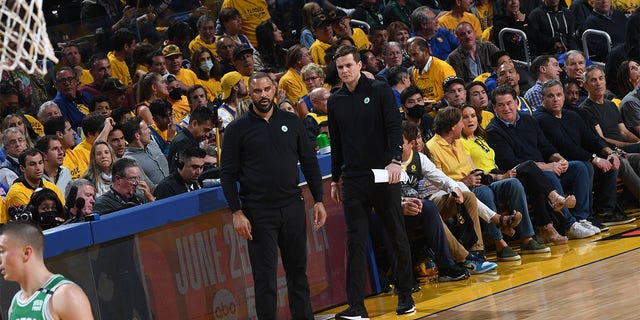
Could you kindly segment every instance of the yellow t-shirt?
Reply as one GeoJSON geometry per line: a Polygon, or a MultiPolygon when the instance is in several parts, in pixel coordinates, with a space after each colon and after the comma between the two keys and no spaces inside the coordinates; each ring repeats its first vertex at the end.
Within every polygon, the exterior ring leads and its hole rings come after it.
{"type": "Polygon", "coordinates": [[[438,19],[439,26],[444,28],[452,32],[455,36],[455,30],[459,23],[464,22],[469,22],[472,26],[475,32],[478,39],[480,39],[482,35],[482,28],[479,19],[474,15],[465,11],[461,19],[457,19],[452,16],[450,11],[448,12],[438,19]]]}
{"type": "Polygon", "coordinates": [[[278,89],[282,89],[285,90],[290,101],[297,102],[300,98],[308,93],[305,85],[299,72],[292,68],[289,68],[283,75],[280,80],[278,84],[278,89]]]}
{"type": "Polygon", "coordinates": [[[461,139],[463,143],[466,153],[471,156],[472,161],[476,168],[480,169],[487,173],[494,169],[497,169],[497,166],[495,162],[495,152],[482,137],[475,137],[475,139],[470,139],[462,137],[461,139]]]}
{"type": "MultiPolygon", "coordinates": [[[[214,37],[214,42],[209,44],[210,43],[206,43],[201,39],[200,35],[197,35],[189,44],[189,49],[192,55],[198,49],[204,47],[208,49],[214,56],[214,57],[218,58],[218,55],[216,51],[216,47],[215,43],[216,37],[214,37]]],[[[194,63],[193,60],[192,63],[194,63]]]]}
{"type": "Polygon", "coordinates": [[[172,108],[174,115],[175,123],[177,124],[185,118],[191,112],[187,97],[183,95],[181,100],[176,102],[172,103],[172,108]]]}
{"type": "Polygon", "coordinates": [[[358,28],[353,28],[353,33],[352,38],[354,42],[356,47],[360,50],[370,49],[371,44],[366,34],[362,29],[358,28]]]}
{"type": "Polygon", "coordinates": [[[79,159],[83,161],[88,165],[90,160],[90,156],[92,148],[92,144],[88,143],[86,139],[84,140],[83,140],[77,145],[73,148],[73,151],[77,154],[78,158],[79,159]]]}
{"type": "Polygon", "coordinates": [[[325,43],[317,39],[316,39],[309,49],[310,54],[312,58],[313,62],[323,67],[325,66],[325,50],[329,48],[332,44],[325,43]]]}
{"type": "Polygon", "coordinates": [[[493,13],[494,6],[493,2],[491,1],[490,1],[486,3],[488,4],[482,5],[476,5],[477,13],[477,18],[479,19],[481,26],[482,30],[486,30],[488,27],[492,25],[494,12],[493,13]]]}
{"type": "Polygon", "coordinates": [[[92,83],[94,80],[91,74],[88,69],[83,69],[80,78],[80,84],[82,85],[86,85],[92,83]]]}
{"type": "Polygon", "coordinates": [[[483,110],[481,114],[482,120],[480,124],[480,128],[481,126],[485,130],[490,121],[494,118],[494,114],[491,112],[484,110],[483,110]]]}
{"type": "MultiPolygon", "coordinates": [[[[8,208],[15,205],[24,205],[26,206],[29,202],[34,190],[26,186],[21,182],[16,181],[10,188],[7,193],[6,198],[2,206],[2,210],[0,213],[0,223],[5,223],[9,221],[8,208]]],[[[64,197],[56,185],[46,180],[42,179],[43,187],[54,191],[64,206],[65,201],[64,197]]]]}
{"type": "Polygon", "coordinates": [[[32,127],[32,128],[34,131],[38,136],[42,136],[44,133],[44,131],[42,123],[37,119],[30,115],[26,114],[24,115],[27,120],[28,120],[32,127]]]}
{"type": "Polygon", "coordinates": [[[220,9],[232,7],[236,9],[239,13],[242,20],[242,26],[241,33],[246,36],[253,46],[257,46],[256,27],[262,22],[271,19],[268,9],[267,1],[245,0],[224,0],[220,9]]]}
{"type": "Polygon", "coordinates": [[[109,52],[107,55],[111,65],[112,77],[117,78],[125,85],[131,85],[132,81],[130,71],[125,61],[121,61],[117,59],[113,52],[109,52]]]}
{"type": "Polygon", "coordinates": [[[80,154],[74,150],[70,148],[65,150],[65,155],[63,163],[63,166],[69,169],[70,172],[73,179],[81,178],[88,166],[88,161],[84,162],[84,156],[80,154]]]}
{"type": "Polygon", "coordinates": [[[427,62],[428,67],[427,71],[414,69],[413,76],[414,84],[423,91],[423,97],[427,100],[431,100],[440,101],[444,96],[444,91],[442,87],[443,82],[447,77],[456,75],[455,71],[448,63],[444,61],[432,56],[429,63],[427,62]],[[423,71],[421,75],[418,71],[423,71]]]}
{"type": "Polygon", "coordinates": [[[454,180],[459,181],[465,177],[474,169],[470,159],[469,155],[465,152],[465,148],[461,139],[456,139],[453,144],[454,151],[452,151],[450,145],[438,134],[437,134],[427,142],[427,147],[430,151],[432,160],[438,169],[454,180]]]}
{"type": "Polygon", "coordinates": [[[209,101],[213,101],[220,95],[222,91],[221,87],[221,83],[214,78],[210,78],[209,80],[205,80],[199,79],[199,84],[201,84],[207,91],[208,99],[209,101]]]}
{"type": "Polygon", "coordinates": [[[183,83],[188,87],[192,86],[196,84],[199,84],[199,80],[197,76],[194,72],[189,69],[187,69],[181,68],[177,75],[176,73],[175,75],[176,79],[177,79],[183,83]]]}

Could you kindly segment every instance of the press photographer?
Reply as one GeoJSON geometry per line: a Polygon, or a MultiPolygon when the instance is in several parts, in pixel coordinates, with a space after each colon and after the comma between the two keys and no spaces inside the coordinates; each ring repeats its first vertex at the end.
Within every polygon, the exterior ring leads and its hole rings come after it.
{"type": "Polygon", "coordinates": [[[56,193],[52,190],[45,188],[39,188],[34,191],[27,206],[21,205],[12,206],[8,208],[8,212],[12,220],[20,220],[31,221],[38,224],[43,230],[58,226],[66,220],[66,214],[63,206],[56,193]]]}

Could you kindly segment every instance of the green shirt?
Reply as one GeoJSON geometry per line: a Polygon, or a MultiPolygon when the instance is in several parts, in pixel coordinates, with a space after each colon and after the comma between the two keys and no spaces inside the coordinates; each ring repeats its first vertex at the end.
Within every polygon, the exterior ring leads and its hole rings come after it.
{"type": "Polygon", "coordinates": [[[28,299],[24,301],[20,300],[22,290],[18,291],[13,297],[9,311],[9,320],[40,320],[53,319],[53,317],[50,313],[48,302],[56,289],[64,284],[73,283],[62,275],[56,274],[51,277],[45,284],[28,299]]]}

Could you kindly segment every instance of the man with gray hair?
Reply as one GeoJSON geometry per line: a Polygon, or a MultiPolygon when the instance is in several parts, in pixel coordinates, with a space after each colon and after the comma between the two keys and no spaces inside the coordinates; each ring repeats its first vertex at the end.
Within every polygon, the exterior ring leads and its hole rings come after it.
{"type": "Polygon", "coordinates": [[[411,81],[408,69],[401,66],[393,66],[389,71],[387,77],[387,82],[391,87],[393,92],[396,99],[397,105],[399,108],[402,105],[400,97],[402,92],[411,85],[411,81]]]}
{"type": "Polygon", "coordinates": [[[0,183],[5,192],[6,192],[16,179],[22,174],[18,160],[19,155],[27,148],[26,139],[24,133],[16,127],[11,127],[3,130],[3,143],[6,154],[6,159],[0,165],[0,183]]]}
{"type": "Polygon", "coordinates": [[[402,46],[399,42],[392,41],[385,44],[382,50],[382,55],[385,67],[375,75],[382,80],[386,80],[388,71],[395,66],[400,66],[403,61],[403,53],[402,46]]]}
{"type": "Polygon", "coordinates": [[[56,116],[61,116],[62,114],[59,108],[56,103],[50,100],[45,102],[39,107],[39,109],[37,115],[38,120],[42,123],[46,122],[49,118],[56,116]]]}
{"type": "Polygon", "coordinates": [[[308,113],[303,120],[303,123],[305,127],[306,134],[312,147],[317,151],[318,147],[316,138],[320,132],[320,127],[327,124],[327,102],[330,95],[330,91],[323,87],[312,89],[309,95],[313,107],[312,112],[308,113]]]}
{"type": "Polygon", "coordinates": [[[421,6],[413,11],[410,17],[411,23],[416,36],[419,36],[427,40],[431,48],[431,54],[436,57],[442,60],[446,60],[449,54],[461,44],[458,41],[450,31],[438,26],[438,22],[435,13],[427,6],[421,6]]]}
{"type": "Polygon", "coordinates": [[[196,25],[198,30],[198,34],[189,44],[189,50],[192,54],[198,49],[202,47],[206,48],[214,54],[216,53],[215,37],[216,21],[214,17],[208,15],[204,15],[197,19],[196,25]]]}
{"type": "Polygon", "coordinates": [[[456,72],[457,76],[463,79],[465,83],[471,82],[478,76],[486,72],[490,73],[492,70],[490,60],[490,56],[501,50],[492,43],[487,41],[479,41],[471,24],[467,22],[460,22],[455,30],[456,39],[460,42],[460,46],[451,52],[446,61],[453,67],[456,72]]]}
{"type": "Polygon", "coordinates": [[[65,194],[65,206],[71,216],[75,217],[75,220],[80,221],[86,216],[91,214],[93,210],[93,206],[95,202],[95,188],[92,182],[86,179],[80,178],[71,181],[68,185],[65,194]],[[77,215],[81,212],[82,216],[77,215]]]}

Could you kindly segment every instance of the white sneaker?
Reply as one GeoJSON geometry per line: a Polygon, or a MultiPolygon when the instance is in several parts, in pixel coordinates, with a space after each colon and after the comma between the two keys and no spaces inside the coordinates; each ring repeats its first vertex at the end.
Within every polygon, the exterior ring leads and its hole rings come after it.
{"type": "Polygon", "coordinates": [[[566,234],[570,239],[578,239],[587,238],[592,236],[595,235],[595,232],[582,226],[582,224],[578,222],[574,222],[569,229],[566,234]]]}
{"type": "Polygon", "coordinates": [[[587,229],[591,230],[596,234],[600,233],[601,231],[598,227],[594,226],[590,221],[586,220],[581,220],[577,222],[579,222],[581,226],[587,229]]]}

